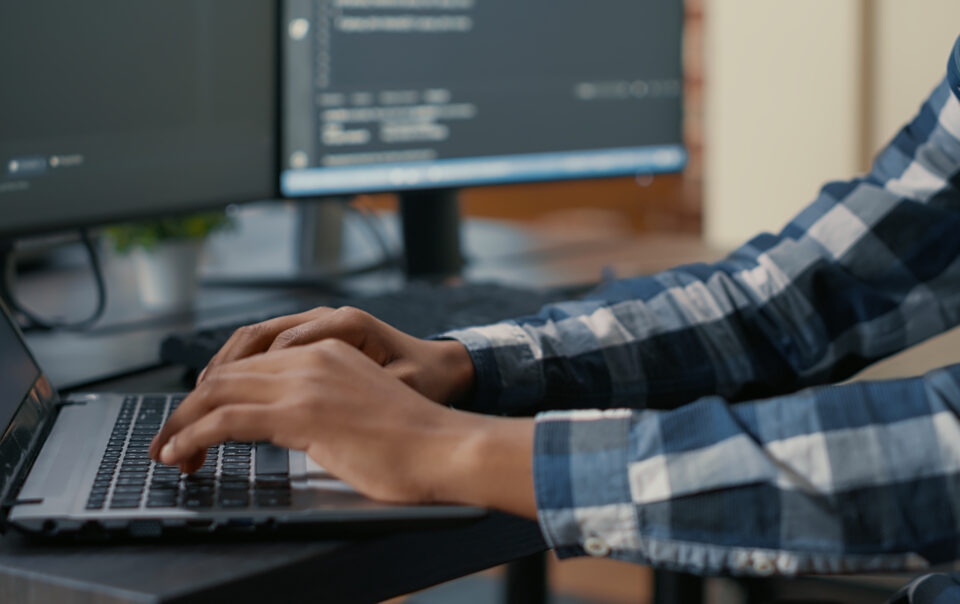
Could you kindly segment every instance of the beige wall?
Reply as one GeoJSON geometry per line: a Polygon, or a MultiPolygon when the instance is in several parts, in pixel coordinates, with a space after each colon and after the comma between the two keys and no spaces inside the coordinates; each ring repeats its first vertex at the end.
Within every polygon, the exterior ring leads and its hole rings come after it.
{"type": "Polygon", "coordinates": [[[875,151],[883,146],[907,119],[913,116],[926,95],[944,75],[948,54],[960,32],[960,0],[873,0],[875,13],[872,18],[874,31],[871,49],[875,61],[872,91],[874,105],[869,138],[871,151],[875,151]]]}
{"type": "Polygon", "coordinates": [[[704,234],[709,243],[730,249],[760,231],[775,231],[814,198],[824,181],[856,175],[867,166],[869,157],[915,112],[919,103],[943,74],[950,46],[960,32],[960,0],[708,0],[705,4],[706,82],[704,144],[704,234]]]}
{"type": "Polygon", "coordinates": [[[705,30],[706,78],[705,97],[704,232],[709,243],[731,248],[761,230],[777,230],[799,209],[811,200],[824,179],[848,175],[857,166],[859,142],[855,135],[860,86],[858,77],[861,17],[857,0],[714,0],[705,4],[705,30]]]}

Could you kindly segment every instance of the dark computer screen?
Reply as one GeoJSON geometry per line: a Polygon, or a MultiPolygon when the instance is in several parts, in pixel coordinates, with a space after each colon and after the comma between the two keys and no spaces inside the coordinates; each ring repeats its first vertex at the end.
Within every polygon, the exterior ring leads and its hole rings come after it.
{"type": "Polygon", "coordinates": [[[0,308],[0,437],[2,437],[15,413],[41,373],[26,348],[11,318],[0,308]]]}
{"type": "Polygon", "coordinates": [[[276,191],[277,5],[267,0],[100,0],[94,3],[71,0],[34,0],[0,3],[0,237],[183,211],[272,197],[276,191]]]}
{"type": "Polygon", "coordinates": [[[686,158],[682,144],[682,43],[683,2],[679,0],[287,0],[283,14],[283,99],[282,191],[288,195],[403,189],[674,171],[683,168],[686,158]]]}

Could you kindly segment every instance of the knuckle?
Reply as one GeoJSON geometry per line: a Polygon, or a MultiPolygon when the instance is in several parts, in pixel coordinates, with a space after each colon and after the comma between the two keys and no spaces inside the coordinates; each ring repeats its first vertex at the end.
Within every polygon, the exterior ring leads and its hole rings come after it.
{"type": "Polygon", "coordinates": [[[281,332],[274,340],[274,345],[278,347],[286,347],[294,345],[300,340],[303,334],[302,328],[298,327],[294,327],[281,332]]]}
{"type": "Polygon", "coordinates": [[[353,348],[343,340],[332,338],[325,341],[325,348],[331,353],[337,354],[341,353],[346,349],[353,348]]]}
{"type": "Polygon", "coordinates": [[[311,360],[315,361],[324,362],[330,357],[329,340],[322,340],[312,344],[309,348],[311,360]]]}
{"type": "Polygon", "coordinates": [[[361,327],[366,325],[372,317],[369,313],[357,308],[349,306],[344,306],[335,310],[334,312],[338,322],[348,327],[361,327]]]}
{"type": "Polygon", "coordinates": [[[222,363],[213,364],[211,361],[204,372],[202,381],[198,383],[194,390],[198,391],[211,381],[218,381],[221,377],[221,373],[222,363]]]}
{"type": "Polygon", "coordinates": [[[241,340],[255,339],[263,332],[265,328],[263,323],[256,323],[254,324],[246,325],[239,328],[234,332],[234,338],[241,340]]]}
{"type": "Polygon", "coordinates": [[[343,358],[345,354],[349,354],[347,350],[353,350],[351,345],[339,339],[333,338],[329,338],[318,343],[316,347],[317,359],[325,365],[334,366],[343,358]]]}
{"type": "Polygon", "coordinates": [[[219,370],[212,370],[200,385],[195,389],[192,397],[194,401],[202,401],[206,402],[208,398],[224,386],[225,381],[223,376],[219,370]]]}

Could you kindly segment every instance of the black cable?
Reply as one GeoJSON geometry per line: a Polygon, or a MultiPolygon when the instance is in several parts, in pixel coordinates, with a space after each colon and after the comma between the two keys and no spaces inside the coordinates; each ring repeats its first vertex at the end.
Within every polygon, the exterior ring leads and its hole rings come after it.
{"type": "Polygon", "coordinates": [[[3,273],[0,288],[0,292],[13,310],[26,320],[25,330],[53,330],[82,331],[88,329],[101,319],[106,309],[107,301],[107,290],[99,255],[88,230],[82,228],[79,232],[80,240],[88,254],[91,270],[94,277],[97,293],[97,305],[93,312],[88,318],[73,322],[58,321],[42,318],[24,306],[16,297],[15,290],[17,267],[14,248],[11,243],[0,249],[0,258],[3,262],[3,273]]]}
{"type": "Polygon", "coordinates": [[[382,230],[382,219],[368,208],[347,203],[346,209],[356,214],[375,242],[380,249],[382,256],[382,262],[391,265],[399,265],[401,261],[401,256],[392,251],[382,230]]]}
{"type": "Polygon", "coordinates": [[[342,279],[399,267],[403,257],[391,250],[386,236],[381,228],[382,222],[378,215],[366,208],[361,208],[347,202],[342,202],[345,210],[356,215],[380,252],[381,258],[353,266],[342,266],[328,270],[313,270],[305,273],[285,276],[243,277],[207,277],[202,280],[203,285],[207,287],[234,288],[318,288],[336,290],[341,283],[342,279]]]}

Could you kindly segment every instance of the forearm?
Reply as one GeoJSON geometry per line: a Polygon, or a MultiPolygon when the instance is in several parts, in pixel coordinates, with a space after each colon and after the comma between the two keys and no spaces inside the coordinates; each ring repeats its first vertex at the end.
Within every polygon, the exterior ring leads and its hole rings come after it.
{"type": "Polygon", "coordinates": [[[876,383],[859,383],[805,391],[760,402],[731,405],[716,396],[670,412],[556,412],[538,416],[534,468],[539,518],[547,541],[561,557],[591,553],[700,573],[792,574],[812,572],[829,573],[910,569],[960,558],[960,534],[954,517],[960,498],[953,486],[960,477],[960,365],[918,378],[876,383]]]}
{"type": "Polygon", "coordinates": [[[760,235],[720,263],[679,267],[656,275],[615,282],[585,301],[552,305],[533,317],[450,333],[469,349],[477,371],[476,395],[468,408],[476,411],[532,415],[541,410],[590,407],[672,408],[712,393],[733,401],[769,396],[848,377],[862,367],[960,323],[960,290],[953,286],[960,277],[960,194],[951,180],[960,170],[960,103],[945,82],[934,91],[920,113],[879,156],[869,176],[825,185],[817,199],[778,234],[760,235]]]}

